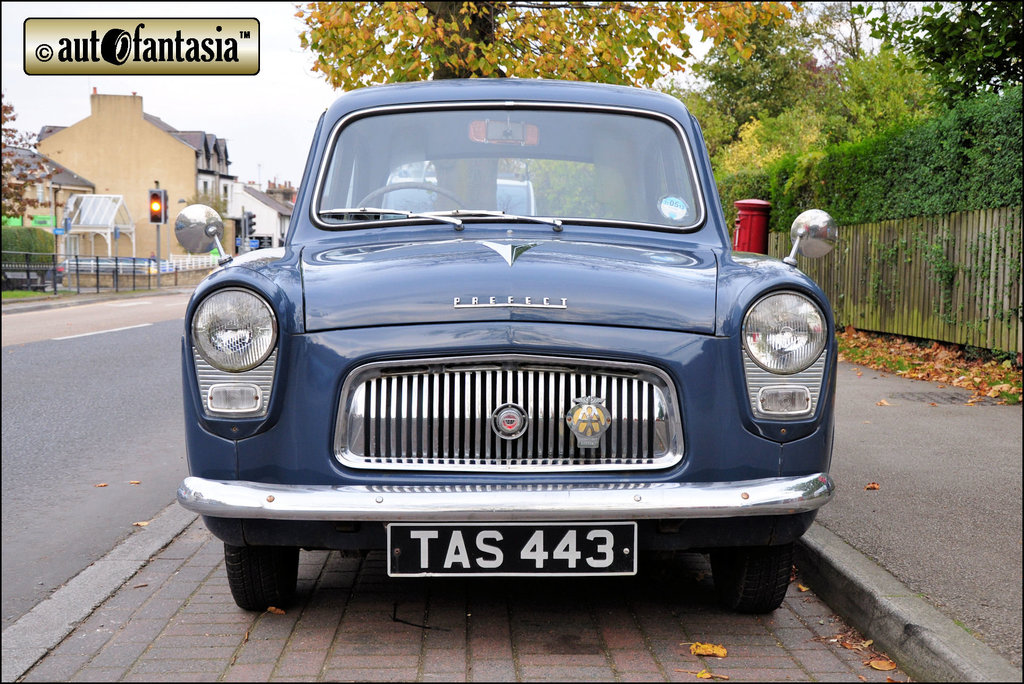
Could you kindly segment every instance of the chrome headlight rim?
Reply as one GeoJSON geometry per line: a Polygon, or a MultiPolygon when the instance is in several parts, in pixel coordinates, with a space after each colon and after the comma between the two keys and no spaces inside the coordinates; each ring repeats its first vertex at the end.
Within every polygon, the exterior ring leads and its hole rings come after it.
{"type": "Polygon", "coordinates": [[[804,371],[809,368],[819,359],[826,349],[828,340],[828,322],[823,308],[810,296],[795,290],[775,290],[764,294],[750,305],[744,315],[741,331],[741,340],[744,351],[753,363],[765,371],[778,376],[790,376],[804,371]],[[780,367],[777,356],[774,364],[764,358],[765,354],[754,347],[750,340],[750,331],[752,315],[769,300],[777,297],[795,297],[810,306],[813,313],[817,316],[821,332],[810,343],[813,349],[812,353],[805,355],[800,363],[786,367],[780,367]]]}
{"type": "Polygon", "coordinates": [[[196,351],[209,365],[218,370],[229,373],[243,373],[259,367],[269,358],[277,346],[278,338],[278,324],[276,315],[273,308],[263,296],[254,290],[243,287],[224,287],[216,290],[206,295],[194,310],[189,328],[192,346],[196,351]],[[232,293],[239,293],[254,299],[262,306],[269,319],[270,334],[265,343],[265,348],[246,363],[234,364],[225,363],[211,352],[202,342],[202,338],[197,328],[197,324],[201,319],[204,309],[218,296],[230,295],[232,293]]]}

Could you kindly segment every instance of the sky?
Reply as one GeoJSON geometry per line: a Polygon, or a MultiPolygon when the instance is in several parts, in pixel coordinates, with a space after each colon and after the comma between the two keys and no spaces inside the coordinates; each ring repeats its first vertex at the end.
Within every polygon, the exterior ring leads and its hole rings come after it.
{"type": "Polygon", "coordinates": [[[295,15],[294,2],[145,3],[96,2],[82,3],[2,2],[2,86],[4,103],[14,105],[16,130],[37,134],[44,125],[70,126],[90,115],[89,97],[94,87],[102,94],[142,96],[144,112],[158,117],[178,130],[202,130],[227,140],[231,171],[241,182],[254,181],[265,189],[267,181],[299,183],[316,122],[323,111],[341,94],[312,72],[313,54],[300,48],[298,36],[304,25],[295,15]],[[258,18],[260,29],[260,72],[252,76],[29,76],[24,73],[23,23],[26,18],[114,17],[179,18],[204,16],[258,18]]]}

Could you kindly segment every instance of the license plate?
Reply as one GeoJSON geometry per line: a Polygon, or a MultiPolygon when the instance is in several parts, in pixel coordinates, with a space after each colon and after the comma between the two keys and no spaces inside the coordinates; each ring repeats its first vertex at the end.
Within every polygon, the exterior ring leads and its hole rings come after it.
{"type": "Polygon", "coordinates": [[[501,576],[634,575],[637,571],[637,526],[635,522],[591,523],[431,523],[427,524],[393,523],[387,525],[388,576],[434,576],[438,575],[501,576]]]}

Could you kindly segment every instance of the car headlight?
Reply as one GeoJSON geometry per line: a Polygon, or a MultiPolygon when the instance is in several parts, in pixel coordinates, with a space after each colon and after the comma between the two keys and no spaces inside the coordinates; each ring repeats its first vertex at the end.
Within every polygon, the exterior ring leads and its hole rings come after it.
{"type": "Polygon", "coordinates": [[[805,296],[790,292],[781,292],[767,295],[758,301],[748,310],[743,322],[743,344],[752,360],[763,369],[776,374],[793,374],[808,368],[820,355],[826,343],[827,327],[825,317],[817,305],[805,296]]]}
{"type": "Polygon", "coordinates": [[[262,298],[245,289],[223,289],[207,297],[198,307],[192,320],[192,338],[194,346],[203,359],[216,369],[229,372],[241,372],[254,368],[268,358],[276,343],[277,331],[276,318],[269,304],[262,298]]]}

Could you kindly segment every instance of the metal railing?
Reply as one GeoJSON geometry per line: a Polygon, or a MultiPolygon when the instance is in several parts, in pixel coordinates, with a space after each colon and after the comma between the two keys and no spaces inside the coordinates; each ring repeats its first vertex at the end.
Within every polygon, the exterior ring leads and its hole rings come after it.
{"type": "Polygon", "coordinates": [[[55,294],[61,278],[58,275],[58,259],[57,254],[24,252],[14,252],[4,250],[2,254],[0,268],[2,272],[2,290],[23,290],[44,291],[51,288],[55,294]]]}
{"type": "Polygon", "coordinates": [[[157,260],[152,258],[88,256],[62,256],[58,254],[2,251],[3,290],[18,290],[51,291],[55,294],[60,290],[89,291],[154,289],[157,285],[157,274],[173,274],[172,285],[178,285],[178,274],[182,272],[207,270],[217,266],[217,258],[208,254],[198,255],[171,255],[166,259],[157,260]]]}

